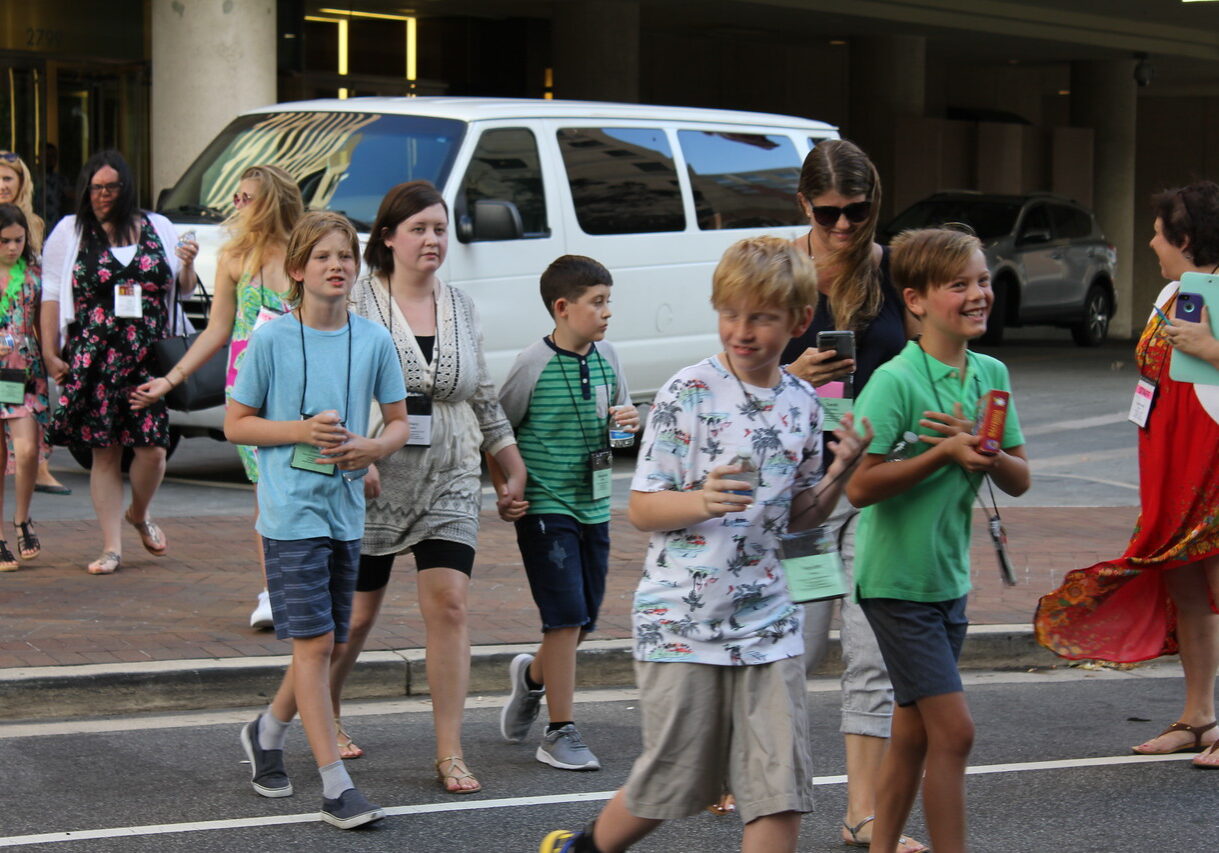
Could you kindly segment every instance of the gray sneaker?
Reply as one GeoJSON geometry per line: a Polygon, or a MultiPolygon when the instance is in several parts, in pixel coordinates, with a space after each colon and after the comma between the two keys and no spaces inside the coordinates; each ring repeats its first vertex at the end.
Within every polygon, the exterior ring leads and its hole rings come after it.
{"type": "Polygon", "coordinates": [[[584,743],[579,732],[573,724],[567,724],[559,729],[546,734],[536,752],[537,760],[559,769],[582,771],[590,771],[602,769],[598,759],[584,743]]]}
{"type": "Polygon", "coordinates": [[[501,710],[500,721],[501,735],[509,742],[518,743],[524,740],[538,715],[541,701],[545,693],[545,689],[529,690],[525,676],[535,656],[527,654],[519,654],[511,661],[509,671],[511,690],[509,699],[501,710]]]}
{"type": "Polygon", "coordinates": [[[385,818],[385,809],[370,803],[356,788],[350,788],[335,799],[323,798],[323,806],[320,815],[321,819],[341,829],[350,829],[385,818]]]}
{"type": "Polygon", "coordinates": [[[255,791],[262,796],[270,798],[286,797],[293,795],[293,788],[284,768],[283,750],[265,750],[260,747],[259,740],[260,716],[244,726],[241,732],[241,742],[251,767],[251,784],[255,791]]]}

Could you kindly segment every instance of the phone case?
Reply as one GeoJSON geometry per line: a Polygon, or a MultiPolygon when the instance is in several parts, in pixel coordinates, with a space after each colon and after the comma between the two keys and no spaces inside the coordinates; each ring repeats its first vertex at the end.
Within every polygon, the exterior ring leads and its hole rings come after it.
{"type": "Polygon", "coordinates": [[[854,347],[854,332],[827,331],[818,333],[817,342],[819,350],[832,349],[836,351],[836,360],[845,359],[851,359],[855,358],[854,347]]]}
{"type": "MultiPolygon", "coordinates": [[[[1183,294],[1197,294],[1201,297],[1209,311],[1211,331],[1214,336],[1219,337],[1219,276],[1187,271],[1181,278],[1178,301],[1183,294]]],[[[1205,360],[1174,350],[1171,355],[1169,374],[1174,381],[1211,385],[1219,385],[1219,369],[1205,360]]],[[[1177,312],[1174,306],[1173,316],[1177,318],[1177,312]]]]}

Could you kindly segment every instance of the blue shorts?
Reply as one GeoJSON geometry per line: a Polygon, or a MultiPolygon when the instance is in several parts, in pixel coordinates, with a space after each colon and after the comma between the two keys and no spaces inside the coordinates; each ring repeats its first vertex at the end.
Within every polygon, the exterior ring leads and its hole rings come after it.
{"type": "Polygon", "coordinates": [[[957,664],[968,626],[966,614],[966,595],[957,599],[937,602],[921,602],[887,598],[862,598],[859,602],[875,635],[892,684],[896,703],[903,707],[910,706],[920,699],[963,691],[957,664]]]}
{"type": "Polygon", "coordinates": [[[608,567],[609,523],[584,524],[569,516],[561,514],[525,515],[515,522],[518,544],[534,600],[539,610],[543,631],[562,628],[579,627],[587,631],[593,631],[604,595],[608,567]]]}
{"type": "Polygon", "coordinates": [[[344,541],[321,537],[292,540],[278,540],[262,537],[266,577],[276,634],[279,639],[316,637],[332,632],[336,643],[347,642],[352,606],[359,566],[360,540],[344,541]]]}

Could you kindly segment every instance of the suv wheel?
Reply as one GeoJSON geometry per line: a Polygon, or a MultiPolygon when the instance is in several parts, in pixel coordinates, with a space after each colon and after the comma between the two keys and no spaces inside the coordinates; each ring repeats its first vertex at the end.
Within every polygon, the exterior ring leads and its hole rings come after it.
{"type": "Polygon", "coordinates": [[[1107,337],[1110,319],[1109,297],[1104,288],[1094,284],[1089,288],[1085,301],[1084,319],[1070,328],[1075,344],[1085,347],[1093,347],[1101,345],[1107,337]]]}

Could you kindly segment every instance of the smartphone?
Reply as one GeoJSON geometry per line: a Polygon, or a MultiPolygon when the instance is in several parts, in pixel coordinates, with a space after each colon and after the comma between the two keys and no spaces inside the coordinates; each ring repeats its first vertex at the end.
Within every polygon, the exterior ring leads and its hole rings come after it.
{"type": "Polygon", "coordinates": [[[1176,318],[1192,322],[1200,322],[1202,309],[1205,304],[1203,295],[1195,292],[1180,292],[1176,300],[1175,313],[1176,318]]]}
{"type": "Polygon", "coordinates": [[[847,330],[833,330],[831,331],[822,331],[817,334],[817,347],[819,351],[835,350],[836,354],[836,360],[847,359],[855,359],[855,336],[853,331],[847,330]]]}

